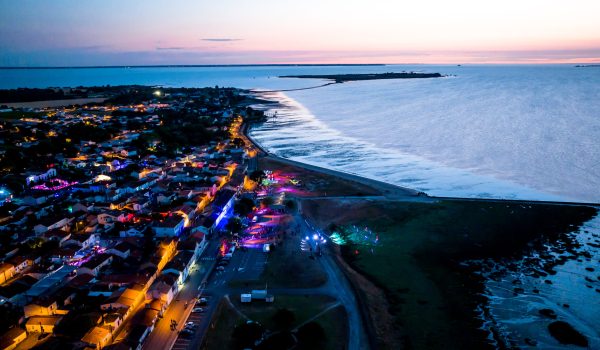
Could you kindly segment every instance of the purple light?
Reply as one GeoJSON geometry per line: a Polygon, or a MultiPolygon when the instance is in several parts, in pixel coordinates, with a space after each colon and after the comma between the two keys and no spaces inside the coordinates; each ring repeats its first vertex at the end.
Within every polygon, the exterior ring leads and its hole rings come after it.
{"type": "Polygon", "coordinates": [[[59,184],[57,185],[48,187],[46,183],[34,186],[32,186],[32,189],[36,190],[53,191],[57,191],[76,184],[79,182],[74,182],[68,183],[70,182],[60,179],[54,179],[50,181],[50,183],[54,183],[55,182],[59,184]]]}

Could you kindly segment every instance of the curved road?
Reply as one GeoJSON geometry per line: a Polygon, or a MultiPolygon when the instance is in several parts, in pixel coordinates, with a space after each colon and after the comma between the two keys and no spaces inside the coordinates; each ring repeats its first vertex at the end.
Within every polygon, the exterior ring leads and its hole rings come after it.
{"type": "MultiPolygon", "coordinates": [[[[348,319],[348,349],[351,350],[369,349],[369,342],[360,311],[357,300],[349,283],[345,276],[331,256],[325,251],[322,257],[317,257],[328,277],[327,282],[324,286],[318,288],[314,288],[314,292],[330,295],[336,297],[346,310],[348,319]]],[[[295,214],[296,221],[301,223],[301,230],[304,235],[311,235],[316,231],[310,225],[300,214],[295,214]]],[[[299,201],[298,213],[301,213],[301,202],[299,201]]],[[[287,293],[295,291],[292,290],[286,290],[287,293]]],[[[302,290],[310,293],[310,289],[306,290],[302,290]]]]}

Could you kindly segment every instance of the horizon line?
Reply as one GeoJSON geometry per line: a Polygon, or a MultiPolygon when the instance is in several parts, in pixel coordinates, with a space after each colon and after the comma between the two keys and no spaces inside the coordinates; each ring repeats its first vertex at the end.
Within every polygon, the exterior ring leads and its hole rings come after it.
{"type": "Polygon", "coordinates": [[[492,63],[481,62],[467,62],[463,63],[276,63],[254,64],[174,64],[152,65],[106,65],[72,66],[0,66],[0,69],[14,70],[27,69],[94,69],[117,68],[178,68],[201,67],[207,68],[216,67],[299,67],[308,66],[306,67],[327,66],[332,67],[339,66],[343,67],[362,66],[382,66],[405,65],[414,65],[433,66],[437,65],[444,66],[458,66],[471,65],[475,66],[482,65],[563,65],[584,66],[600,64],[595,62],[501,62],[492,63]]]}
{"type": "Polygon", "coordinates": [[[268,64],[175,64],[153,65],[107,65],[105,66],[101,65],[79,66],[0,66],[0,69],[71,69],[78,68],[76,69],[87,68],[169,68],[202,67],[241,67],[264,66],[385,66],[391,64],[381,63],[305,63],[301,64],[287,63],[270,63],[268,64]]]}

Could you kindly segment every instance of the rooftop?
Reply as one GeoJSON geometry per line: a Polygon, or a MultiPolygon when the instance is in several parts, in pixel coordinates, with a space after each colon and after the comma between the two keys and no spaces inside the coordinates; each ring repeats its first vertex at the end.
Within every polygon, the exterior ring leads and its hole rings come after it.
{"type": "Polygon", "coordinates": [[[67,280],[67,277],[76,270],[76,267],[65,265],[52,272],[47,275],[39,281],[32,286],[26,293],[29,296],[36,297],[40,296],[52,288],[58,286],[67,280]]]}

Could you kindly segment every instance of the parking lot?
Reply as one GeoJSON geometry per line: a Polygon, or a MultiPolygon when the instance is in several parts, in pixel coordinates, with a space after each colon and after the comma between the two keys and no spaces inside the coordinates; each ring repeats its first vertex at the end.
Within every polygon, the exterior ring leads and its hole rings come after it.
{"type": "Polygon", "coordinates": [[[196,306],[203,308],[203,312],[192,312],[187,319],[177,327],[179,334],[172,348],[174,350],[198,349],[201,338],[199,334],[203,334],[210,328],[210,318],[219,301],[220,297],[225,293],[228,288],[228,282],[234,280],[240,280],[244,281],[257,280],[263,271],[269,255],[260,249],[249,249],[245,250],[237,249],[228,263],[222,263],[222,271],[216,269],[210,277],[205,289],[202,292],[202,296],[207,298],[207,304],[196,306]],[[185,324],[193,321],[192,332],[181,332],[184,328],[185,324]],[[211,295],[217,296],[219,297],[211,297],[211,295]]]}
{"type": "Polygon", "coordinates": [[[254,280],[258,280],[264,269],[269,254],[262,252],[262,249],[248,249],[246,250],[237,250],[228,264],[221,263],[222,268],[217,267],[209,286],[211,288],[222,286],[228,282],[234,280],[242,280],[247,281],[254,280]]]}
{"type": "MultiPolygon", "coordinates": [[[[192,312],[185,322],[186,324],[191,322],[195,325],[190,328],[193,331],[187,335],[186,332],[180,332],[171,350],[183,350],[197,348],[197,344],[193,344],[197,339],[197,334],[200,332],[204,332],[208,326],[209,321],[209,316],[215,306],[213,298],[207,297],[207,303],[203,305],[197,305],[198,308],[202,308],[204,312],[192,312]]],[[[177,329],[183,329],[185,325],[180,325],[177,329]]]]}

